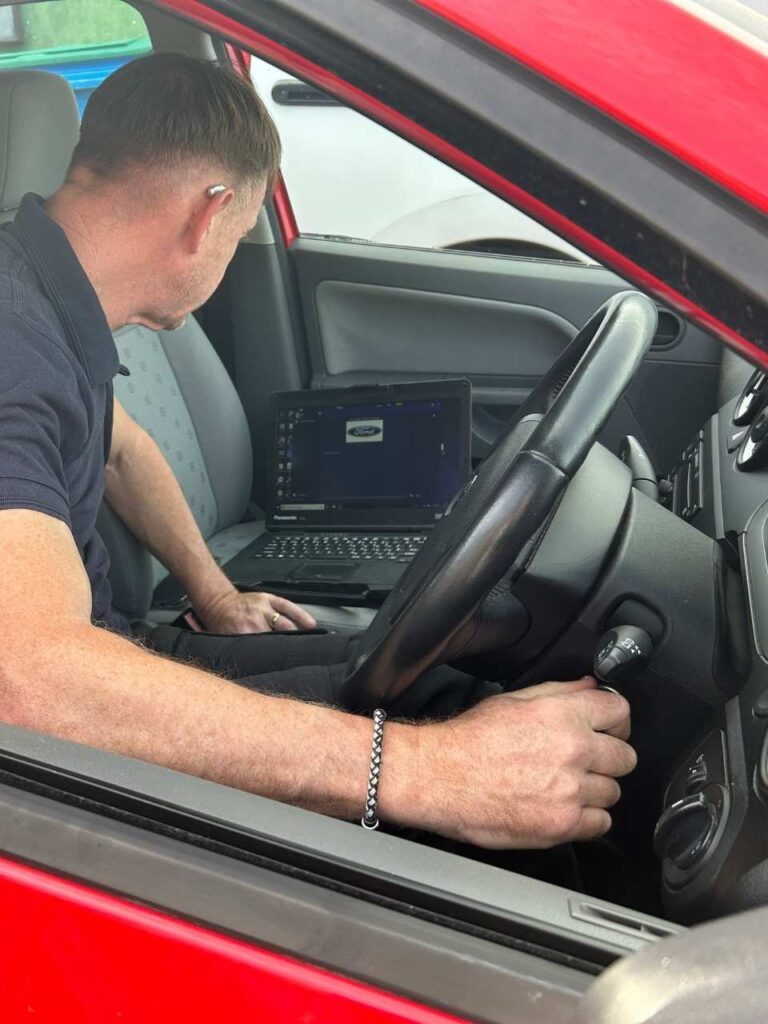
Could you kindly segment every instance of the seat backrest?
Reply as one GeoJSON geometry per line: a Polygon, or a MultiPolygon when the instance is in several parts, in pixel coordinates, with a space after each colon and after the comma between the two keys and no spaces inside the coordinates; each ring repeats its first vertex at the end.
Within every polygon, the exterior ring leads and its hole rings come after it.
{"type": "Polygon", "coordinates": [[[34,192],[48,198],[62,183],[79,133],[79,114],[73,90],[67,81],[58,75],[36,70],[0,71],[0,222],[13,219],[24,193],[34,192]]]}
{"type": "MultiPolygon", "coordinates": [[[[195,319],[190,316],[183,328],[173,332],[154,332],[139,326],[128,326],[117,332],[115,339],[122,364],[130,371],[130,376],[119,376],[115,382],[115,394],[131,416],[154,438],[175,474],[205,539],[241,520],[247,508],[252,486],[252,449],[248,427],[240,399],[223,364],[195,319]]],[[[115,577],[131,571],[118,551],[112,552],[115,577]]],[[[153,579],[155,584],[167,571],[153,559],[153,579]]]]}

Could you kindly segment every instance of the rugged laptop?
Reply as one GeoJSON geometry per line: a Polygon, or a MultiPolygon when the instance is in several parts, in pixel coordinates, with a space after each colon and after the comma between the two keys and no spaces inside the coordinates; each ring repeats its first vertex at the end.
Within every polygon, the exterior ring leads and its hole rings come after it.
{"type": "Polygon", "coordinates": [[[452,498],[470,477],[471,386],[467,380],[451,380],[279,393],[272,396],[266,532],[223,567],[233,581],[309,598],[322,596],[376,599],[387,595],[433,525],[442,517],[452,498]]]}

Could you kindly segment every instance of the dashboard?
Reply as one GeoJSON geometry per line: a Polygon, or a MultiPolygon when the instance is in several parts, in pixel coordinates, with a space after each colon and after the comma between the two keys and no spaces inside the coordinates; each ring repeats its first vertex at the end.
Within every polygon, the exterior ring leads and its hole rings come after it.
{"type": "Polygon", "coordinates": [[[717,607],[714,637],[701,635],[701,643],[720,663],[723,697],[718,708],[666,779],[662,813],[655,830],[656,851],[661,860],[662,897],[666,912],[677,921],[696,921],[768,903],[768,374],[756,371],[687,444],[670,475],[661,503],[715,543],[715,603],[717,607]]]}

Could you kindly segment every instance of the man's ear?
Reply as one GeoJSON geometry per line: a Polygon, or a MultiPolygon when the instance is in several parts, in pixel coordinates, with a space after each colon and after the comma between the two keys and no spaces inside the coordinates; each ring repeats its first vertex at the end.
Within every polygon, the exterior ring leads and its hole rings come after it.
{"type": "Polygon", "coordinates": [[[202,200],[192,213],[187,226],[187,233],[191,253],[198,253],[205,238],[209,232],[215,219],[232,201],[234,197],[234,191],[229,188],[224,188],[212,195],[206,192],[202,200]]]}

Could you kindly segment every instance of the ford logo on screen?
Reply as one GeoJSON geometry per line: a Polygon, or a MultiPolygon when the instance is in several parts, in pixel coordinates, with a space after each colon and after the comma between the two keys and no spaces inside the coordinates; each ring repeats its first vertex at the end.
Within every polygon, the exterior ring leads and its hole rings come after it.
{"type": "Polygon", "coordinates": [[[373,442],[379,442],[383,440],[384,427],[383,419],[369,419],[367,420],[353,420],[347,421],[346,428],[346,439],[347,443],[373,442]]]}

